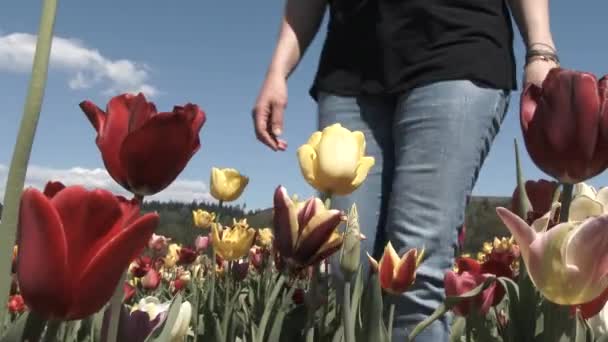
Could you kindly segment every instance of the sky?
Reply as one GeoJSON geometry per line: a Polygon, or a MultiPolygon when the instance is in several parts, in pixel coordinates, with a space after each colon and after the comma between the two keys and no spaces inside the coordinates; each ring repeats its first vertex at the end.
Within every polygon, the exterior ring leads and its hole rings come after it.
{"type": "MultiPolygon", "coordinates": [[[[96,133],[77,105],[88,98],[103,108],[112,96],[123,92],[144,91],[162,112],[188,102],[197,103],[207,113],[207,122],[201,131],[201,148],[175,182],[169,188],[149,199],[190,201],[210,199],[208,186],[211,167],[233,167],[250,177],[250,183],[237,204],[246,203],[248,209],[271,207],[273,190],[280,184],[301,197],[311,196],[315,191],[302,179],[295,152],[316,129],[316,105],[308,95],[324,38],[326,21],[289,82],[289,96],[284,135],[290,145],[286,152],[272,152],[255,139],[250,114],[274,48],[284,1],[205,1],[181,0],[178,5],[164,1],[59,1],[50,73],[26,182],[28,186],[42,187],[50,179],[108,189],[118,193],[123,192],[107,175],[94,140],[96,133]]],[[[24,0],[5,4],[0,13],[0,192],[2,196],[25,99],[40,14],[40,1],[24,0]]],[[[551,2],[552,30],[563,67],[594,73],[599,77],[608,73],[608,47],[605,43],[607,1],[574,2],[558,0],[551,2]]],[[[525,177],[529,179],[547,178],[528,157],[524,147],[519,124],[519,91],[513,93],[509,111],[481,172],[472,194],[506,196],[512,193],[515,183],[513,140],[519,140],[525,177]]],[[[519,35],[516,30],[516,54],[520,80],[524,53],[519,35]]],[[[589,181],[596,187],[608,185],[608,178],[605,173],[589,181]]]]}

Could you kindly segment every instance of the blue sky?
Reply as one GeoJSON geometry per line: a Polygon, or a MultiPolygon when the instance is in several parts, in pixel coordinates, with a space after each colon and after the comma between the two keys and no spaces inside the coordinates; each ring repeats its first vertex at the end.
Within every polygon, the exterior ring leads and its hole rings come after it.
{"type": "MultiPolygon", "coordinates": [[[[284,1],[207,1],[181,0],[179,6],[159,1],[111,1],[98,2],[60,1],[55,31],[55,36],[66,39],[55,45],[57,56],[51,70],[44,104],[30,164],[29,184],[38,185],[49,177],[61,177],[69,181],[81,180],[95,186],[116,187],[98,177],[103,164],[94,142],[95,132],[77,105],[83,99],[91,99],[103,108],[112,94],[129,87],[153,89],[156,93],[153,99],[160,111],[169,110],[174,104],[197,103],[207,112],[208,120],[201,133],[202,147],[178,179],[180,183],[157,198],[183,198],[189,194],[198,198],[204,198],[211,166],[234,167],[251,177],[251,182],[239,203],[246,202],[249,209],[271,206],[273,189],[281,183],[290,191],[306,197],[314,192],[301,177],[295,151],[315,129],[316,107],[307,92],[315,72],[325,32],[324,26],[289,82],[289,102],[286,119],[285,136],[290,146],[286,153],[274,153],[257,142],[253,133],[250,112],[273,50],[284,1]]],[[[605,42],[605,15],[608,5],[604,0],[579,3],[567,1],[551,1],[552,30],[564,67],[592,72],[599,76],[608,73],[608,46],[605,42]]],[[[29,79],[29,60],[20,57],[28,54],[27,47],[3,52],[0,45],[0,173],[3,191],[7,166],[10,161],[29,79]],[[7,52],[17,59],[11,61],[7,52]]],[[[531,179],[545,177],[532,163],[525,152],[519,126],[519,92],[515,92],[505,122],[481,173],[473,194],[494,195],[509,195],[514,188],[513,139],[517,138],[521,143],[525,176],[531,179]]],[[[16,1],[0,10],[0,42],[9,35],[25,41],[28,36],[19,36],[14,33],[37,34],[41,1],[16,1]]],[[[596,186],[608,185],[608,178],[603,174],[590,181],[596,186]]],[[[516,34],[516,55],[521,69],[522,43],[516,34]]]]}

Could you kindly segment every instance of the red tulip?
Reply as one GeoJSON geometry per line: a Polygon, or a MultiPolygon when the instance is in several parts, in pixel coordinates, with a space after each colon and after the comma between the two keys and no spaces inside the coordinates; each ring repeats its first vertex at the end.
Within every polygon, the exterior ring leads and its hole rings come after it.
{"type": "MultiPolygon", "coordinates": [[[[530,210],[527,214],[526,221],[530,224],[550,211],[554,195],[559,185],[559,183],[555,181],[551,181],[543,179],[540,179],[536,181],[529,180],[525,182],[524,187],[531,206],[530,210]]],[[[517,211],[519,200],[519,187],[517,186],[514,190],[511,199],[511,210],[516,213],[517,211]]]]}
{"type": "Polygon", "coordinates": [[[608,301],[608,288],[606,288],[600,295],[593,300],[589,302],[583,304],[570,306],[570,312],[574,317],[577,307],[581,313],[581,317],[584,319],[588,319],[598,314],[604,307],[608,301]]]}
{"type": "Polygon", "coordinates": [[[126,302],[133,298],[136,292],[136,290],[129,282],[125,282],[123,285],[123,291],[124,295],[123,302],[126,302]]]}
{"type": "Polygon", "coordinates": [[[112,178],[127,190],[140,195],[152,195],[162,190],[172,183],[200,147],[199,132],[206,119],[204,112],[196,105],[190,103],[183,106],[175,106],[172,112],[157,113],[155,105],[149,101],[141,93],[136,96],[127,93],[113,98],[108,102],[106,113],[90,101],[83,101],[80,106],[98,133],[96,142],[101,152],[105,166],[112,178]]]}
{"type": "Polygon", "coordinates": [[[608,167],[608,76],[604,76],[599,82],[594,75],[583,72],[554,68],[548,74],[541,87],[529,83],[522,93],[520,112],[520,121],[527,150],[534,163],[543,171],[564,183],[578,183],[597,175],[608,167]]]}
{"type": "Polygon", "coordinates": [[[140,216],[138,201],[129,201],[104,190],[87,190],[80,186],[70,186],[55,193],[51,198],[35,189],[29,188],[22,193],[19,221],[19,246],[17,262],[17,278],[26,304],[34,311],[48,318],[63,319],[80,319],[99,311],[112,295],[124,271],[132,260],[142,251],[159,221],[158,214],[152,213],[140,216]]]}
{"type": "MultiPolygon", "coordinates": [[[[482,284],[488,277],[493,275],[497,277],[512,277],[513,275],[509,264],[504,264],[494,260],[480,264],[474,259],[465,257],[461,257],[456,260],[458,272],[448,271],[445,275],[444,284],[446,296],[457,296],[462,295],[482,284]]],[[[501,286],[494,282],[479,295],[473,298],[465,299],[458,303],[452,310],[456,315],[465,316],[469,314],[472,308],[479,311],[482,315],[486,315],[490,307],[498,304],[504,296],[504,290],[501,286]]]]}
{"type": "Polygon", "coordinates": [[[14,295],[10,297],[7,305],[9,312],[14,313],[20,313],[24,311],[25,309],[25,304],[22,296],[20,295],[14,295]]]}
{"type": "Polygon", "coordinates": [[[160,273],[157,270],[153,269],[149,269],[147,273],[141,278],[141,283],[143,288],[149,290],[153,290],[157,289],[160,283],[161,277],[160,273]]]}

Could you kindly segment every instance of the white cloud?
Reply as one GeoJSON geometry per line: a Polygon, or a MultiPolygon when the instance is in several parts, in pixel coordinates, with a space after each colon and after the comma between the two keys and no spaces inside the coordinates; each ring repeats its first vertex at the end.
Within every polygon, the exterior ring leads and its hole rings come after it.
{"type": "MultiPolygon", "coordinates": [[[[148,66],[125,59],[113,60],[102,55],[98,50],[86,47],[82,42],[74,39],[54,37],[52,46],[50,63],[51,67],[66,72],[70,78],[68,83],[71,89],[81,89],[90,88],[98,84],[105,88],[104,93],[111,95],[124,92],[141,92],[151,97],[157,94],[158,90],[153,86],[148,84],[149,72],[148,66]]],[[[35,51],[36,35],[25,33],[10,33],[4,35],[0,34],[0,71],[17,72],[30,72],[35,51]]]]}
{"type": "MultiPolygon", "coordinates": [[[[73,185],[77,184],[82,185],[88,188],[101,188],[129,197],[131,196],[111,178],[105,169],[88,169],[80,167],[75,167],[68,169],[58,169],[34,165],[29,165],[26,177],[26,187],[31,186],[41,190],[49,180],[60,181],[67,185],[73,185]]],[[[194,200],[199,201],[215,201],[208,192],[208,188],[205,182],[198,180],[178,179],[167,188],[154,196],[146,197],[149,200],[190,202],[194,200]]],[[[8,171],[8,167],[0,163],[0,197],[1,202],[4,195],[8,171]]]]}

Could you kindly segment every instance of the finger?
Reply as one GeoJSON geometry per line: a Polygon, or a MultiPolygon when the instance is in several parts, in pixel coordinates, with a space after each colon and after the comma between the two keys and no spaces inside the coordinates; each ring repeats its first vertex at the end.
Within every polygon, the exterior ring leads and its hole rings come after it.
{"type": "Polygon", "coordinates": [[[280,136],[283,132],[284,113],[286,106],[286,102],[279,101],[275,101],[272,103],[271,122],[271,130],[272,134],[276,137],[280,136]]]}
{"type": "Polygon", "coordinates": [[[268,122],[268,110],[263,107],[258,105],[254,110],[253,115],[254,125],[257,139],[269,147],[274,151],[278,150],[277,149],[277,145],[274,139],[270,135],[267,130],[268,122]]]}

